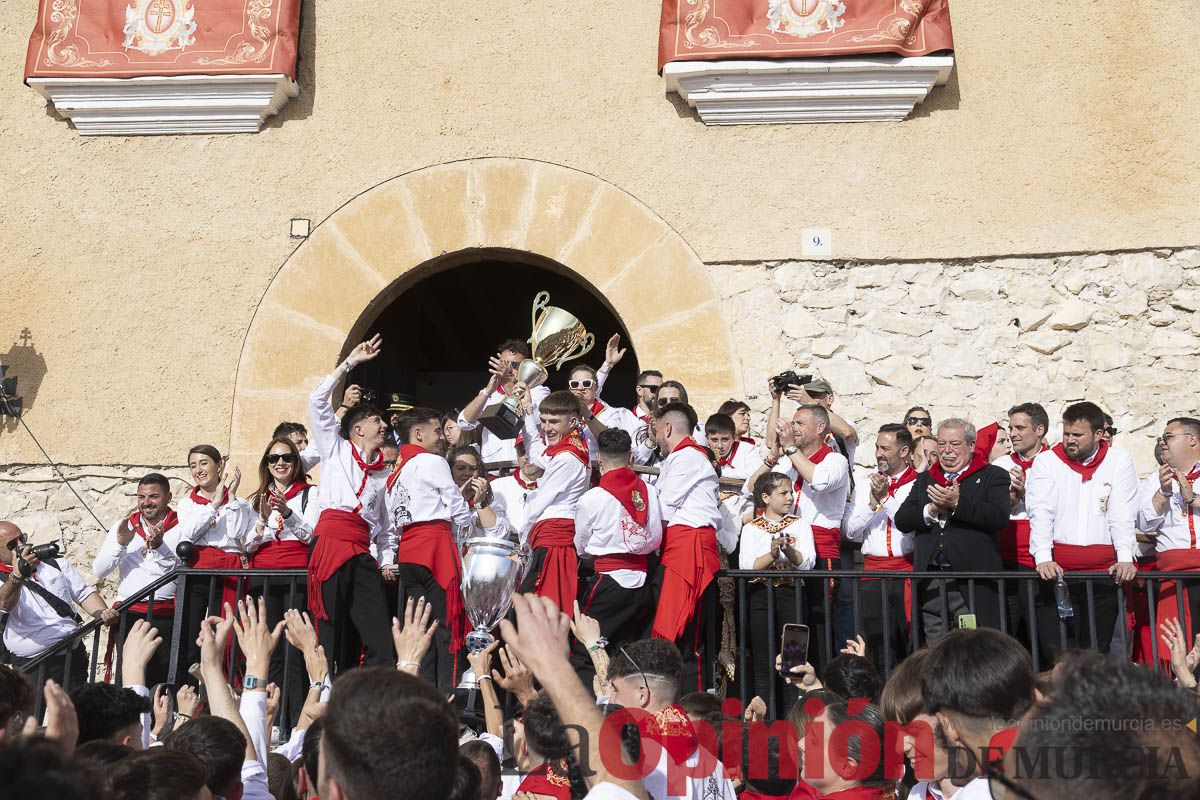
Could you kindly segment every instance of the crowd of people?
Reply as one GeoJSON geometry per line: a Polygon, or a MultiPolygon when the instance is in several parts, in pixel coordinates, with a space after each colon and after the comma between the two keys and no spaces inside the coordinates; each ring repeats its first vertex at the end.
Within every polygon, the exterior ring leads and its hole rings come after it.
{"type": "Polygon", "coordinates": [[[1051,446],[1049,413],[1035,401],[1014,405],[1004,421],[935,420],[919,405],[875,430],[875,466],[854,476],[860,430],[835,410],[836,393],[826,380],[788,372],[771,379],[765,442],[750,437],[751,406],[732,399],[701,420],[681,383],[651,369],[640,372],[631,409],[601,400],[605,380],[626,353],[614,335],[599,369],[576,364],[564,390],[525,386],[517,377],[529,348],[517,339],[501,344],[481,391],[456,414],[399,401],[377,410],[352,386],[330,399],[352,370],[382,354],[379,336],[360,344],[310,394],[308,423],[281,422],[260,460],[256,486],[242,498],[242,473],[209,444],[187,453],[194,486],[176,501],[167,478],[152,472],[137,484],[137,509],[111,527],[92,567],[97,578],[116,575],[116,613],[62,556],[30,545],[17,525],[0,521],[0,604],[5,662],[40,665],[47,713],[39,736],[30,682],[11,668],[0,675],[0,714],[8,721],[0,763],[0,788],[34,780],[31,762],[61,777],[64,796],[165,797],[550,797],[896,797],[1059,797],[1080,780],[1107,796],[1183,796],[1200,785],[1194,672],[1200,660],[1200,579],[1156,580],[1153,571],[1200,573],[1196,531],[1200,419],[1169,419],[1155,453],[1160,467],[1140,481],[1129,453],[1113,445],[1113,421],[1090,401],[1062,411],[1062,441],[1051,446]],[[528,548],[526,570],[498,645],[468,652],[463,547],[477,536],[505,538],[528,548]],[[83,647],[60,647],[78,631],[74,605],[111,625],[110,683],[88,683],[83,647]],[[784,667],[778,652],[783,626],[803,625],[811,643],[802,664],[784,667]],[[478,679],[483,716],[457,715],[464,691],[453,693],[467,667],[478,679]],[[491,423],[497,405],[512,398],[521,423],[515,438],[491,423]],[[304,582],[225,576],[244,568],[305,571],[304,582]],[[168,577],[182,565],[214,573],[179,592],[168,577]],[[744,582],[744,592],[722,592],[722,570],[744,582]],[[1082,717],[1114,723],[1078,731],[1065,722],[1082,717]],[[752,702],[719,700],[734,686],[752,702]],[[781,414],[785,397],[798,405],[790,421],[781,414]],[[272,750],[274,727],[293,734],[272,750]],[[1078,752],[1065,764],[1062,742],[1078,752]]]}

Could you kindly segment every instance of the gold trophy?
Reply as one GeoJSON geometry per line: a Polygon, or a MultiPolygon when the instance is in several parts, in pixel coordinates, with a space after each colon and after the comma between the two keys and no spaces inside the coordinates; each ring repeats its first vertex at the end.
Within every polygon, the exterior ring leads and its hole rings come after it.
{"type": "MultiPolygon", "coordinates": [[[[532,357],[522,361],[517,370],[517,379],[530,390],[546,381],[549,376],[547,367],[553,365],[558,370],[569,360],[586,355],[594,346],[595,338],[573,314],[559,307],[549,306],[549,292],[541,291],[535,297],[532,308],[532,335],[528,340],[532,357]]],[[[518,410],[521,398],[510,396],[483,409],[479,422],[492,433],[503,439],[514,439],[522,429],[522,419],[518,410]]]]}

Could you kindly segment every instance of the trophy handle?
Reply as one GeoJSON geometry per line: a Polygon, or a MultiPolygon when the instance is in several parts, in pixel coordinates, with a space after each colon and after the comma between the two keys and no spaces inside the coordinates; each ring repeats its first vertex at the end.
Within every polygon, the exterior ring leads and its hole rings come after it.
{"type": "MultiPolygon", "coordinates": [[[[536,295],[533,304],[531,314],[531,330],[535,336],[541,320],[539,317],[539,311],[544,312],[549,302],[550,296],[548,291],[543,290],[536,295]]],[[[532,335],[529,341],[532,345],[532,335]]]]}
{"type": "Polygon", "coordinates": [[[584,356],[592,349],[595,343],[595,337],[593,333],[588,333],[578,345],[565,355],[557,362],[556,369],[560,369],[566,361],[584,356]]]}

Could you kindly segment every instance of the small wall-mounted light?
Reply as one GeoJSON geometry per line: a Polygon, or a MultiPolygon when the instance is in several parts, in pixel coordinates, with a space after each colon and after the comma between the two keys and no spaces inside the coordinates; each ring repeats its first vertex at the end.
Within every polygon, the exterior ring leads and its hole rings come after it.
{"type": "Polygon", "coordinates": [[[305,239],[310,235],[311,227],[311,220],[304,218],[292,218],[290,221],[290,237],[294,239],[305,239]]]}

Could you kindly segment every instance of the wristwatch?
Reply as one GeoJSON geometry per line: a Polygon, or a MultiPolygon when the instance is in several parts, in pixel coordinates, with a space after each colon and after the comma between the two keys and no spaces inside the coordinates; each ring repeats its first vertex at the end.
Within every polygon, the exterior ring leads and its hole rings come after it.
{"type": "Polygon", "coordinates": [[[267,686],[267,681],[252,675],[246,674],[243,681],[243,689],[250,690],[261,689],[265,690],[267,686]]]}
{"type": "Polygon", "coordinates": [[[799,447],[793,444],[788,446],[783,449],[783,453],[789,456],[793,455],[799,451],[799,447]]]}

